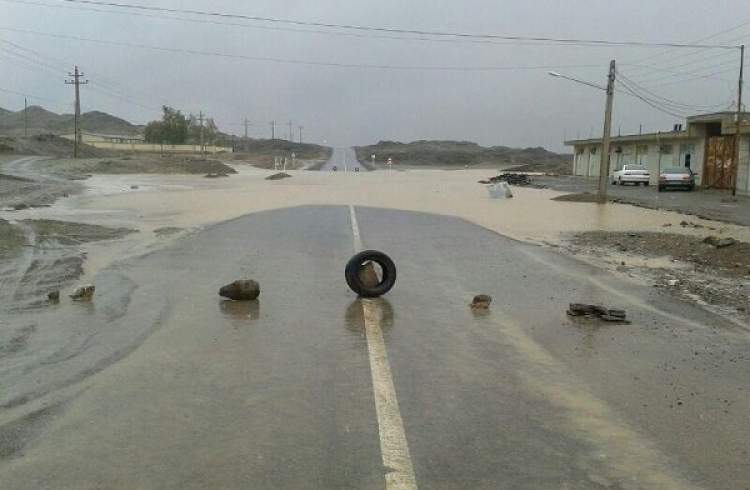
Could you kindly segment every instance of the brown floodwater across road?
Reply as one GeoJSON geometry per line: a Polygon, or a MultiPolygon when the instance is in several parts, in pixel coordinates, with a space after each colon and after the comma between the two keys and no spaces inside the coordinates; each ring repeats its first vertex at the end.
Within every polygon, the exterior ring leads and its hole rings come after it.
{"type": "MultiPolygon", "coordinates": [[[[360,304],[343,280],[343,267],[355,247],[350,207],[312,205],[253,213],[207,227],[147,252],[102,265],[93,275],[98,290],[93,303],[69,303],[7,319],[35,325],[19,349],[0,358],[4,387],[0,417],[0,481],[14,488],[382,488],[391,469],[383,467],[383,429],[374,394],[372,352],[360,304]],[[252,277],[262,283],[258,303],[227,303],[215,294],[220,286],[239,277],[252,277]]],[[[619,488],[630,489],[741,488],[750,482],[747,373],[750,356],[746,332],[704,311],[533,244],[522,243],[455,217],[355,206],[358,233],[364,247],[385,250],[400,268],[397,286],[376,305],[391,377],[416,485],[423,488],[619,488]],[[574,322],[563,313],[571,300],[626,308],[632,325],[574,322]],[[479,292],[496,298],[487,314],[472,312],[467,303],[479,292]]],[[[305,175],[304,184],[264,184],[275,191],[230,188],[211,202],[210,184],[188,193],[180,190],[78,198],[89,207],[76,213],[84,219],[108,214],[118,226],[142,220],[141,230],[206,223],[250,206],[271,207],[298,199],[323,199],[305,175]]],[[[503,224],[501,217],[526,199],[521,191],[518,201],[488,201],[495,213],[475,219],[503,224]]],[[[392,191],[355,182],[346,185],[378,195],[384,200],[392,191]]],[[[448,193],[452,184],[447,180],[434,185],[448,193]]],[[[660,225],[664,214],[651,219],[660,225]]]]}

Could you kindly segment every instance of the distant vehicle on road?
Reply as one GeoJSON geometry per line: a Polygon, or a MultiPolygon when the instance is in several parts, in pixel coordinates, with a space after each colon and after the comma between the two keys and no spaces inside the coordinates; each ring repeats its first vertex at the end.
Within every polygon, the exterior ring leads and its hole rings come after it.
{"type": "Polygon", "coordinates": [[[336,172],[338,170],[337,166],[333,166],[332,169],[332,171],[336,172]]]}
{"type": "Polygon", "coordinates": [[[634,165],[630,164],[628,165],[624,165],[622,169],[613,173],[613,184],[618,184],[623,185],[627,183],[631,183],[637,186],[642,183],[644,186],[649,186],[650,174],[646,167],[642,165],[634,165]]]}
{"type": "Polygon", "coordinates": [[[684,167],[671,167],[660,171],[658,189],[660,192],[670,188],[679,188],[691,191],[695,189],[695,175],[690,168],[684,167]]]}
{"type": "Polygon", "coordinates": [[[355,167],[354,170],[355,172],[359,172],[360,170],[360,168],[359,167],[355,167]]]}

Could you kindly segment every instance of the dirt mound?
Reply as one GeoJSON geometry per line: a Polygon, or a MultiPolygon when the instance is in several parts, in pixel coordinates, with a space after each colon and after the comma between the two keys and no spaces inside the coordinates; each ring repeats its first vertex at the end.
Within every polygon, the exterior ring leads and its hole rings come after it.
{"type": "MultiPolygon", "coordinates": [[[[13,153],[23,155],[34,155],[58,157],[69,157],[73,155],[74,147],[74,141],[51,134],[42,134],[28,137],[0,137],[0,152],[7,153],[13,153]]],[[[100,149],[84,144],[79,146],[79,152],[80,156],[85,158],[94,157],[102,157],[112,155],[111,151],[100,149]]]]}
{"type": "Polygon", "coordinates": [[[86,176],[93,174],[218,174],[226,175],[238,173],[233,168],[218,161],[176,156],[162,157],[138,155],[115,158],[93,158],[48,160],[37,162],[36,167],[43,173],[48,173],[70,177],[86,176]]]}
{"type": "Polygon", "coordinates": [[[695,264],[696,268],[708,271],[720,271],[725,274],[733,276],[743,277],[750,274],[750,243],[740,242],[735,242],[730,246],[719,247],[712,245],[704,238],[679,234],[651,232],[624,233],[595,231],[578,234],[571,243],[581,246],[604,247],[611,248],[622,253],[631,253],[654,257],[661,257],[667,255],[679,261],[695,264]]]}

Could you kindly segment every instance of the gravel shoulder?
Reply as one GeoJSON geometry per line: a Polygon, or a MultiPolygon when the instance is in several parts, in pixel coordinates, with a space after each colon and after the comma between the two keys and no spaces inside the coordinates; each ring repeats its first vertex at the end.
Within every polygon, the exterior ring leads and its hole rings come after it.
{"type": "Polygon", "coordinates": [[[689,302],[698,304],[731,319],[747,324],[750,318],[750,243],[738,242],[721,247],[710,244],[711,237],[722,236],[712,229],[706,229],[705,237],[665,232],[612,232],[592,231],[574,234],[561,250],[641,282],[644,282],[689,302]]]}

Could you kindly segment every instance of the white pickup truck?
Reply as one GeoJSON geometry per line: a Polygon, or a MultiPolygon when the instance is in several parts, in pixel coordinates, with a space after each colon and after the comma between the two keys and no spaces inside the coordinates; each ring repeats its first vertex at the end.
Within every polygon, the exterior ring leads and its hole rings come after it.
{"type": "Polygon", "coordinates": [[[617,184],[623,185],[627,183],[631,183],[635,185],[643,184],[648,187],[650,179],[650,174],[647,168],[643,165],[639,165],[627,164],[629,165],[624,165],[622,169],[614,172],[612,179],[612,183],[616,185],[617,184]]]}

